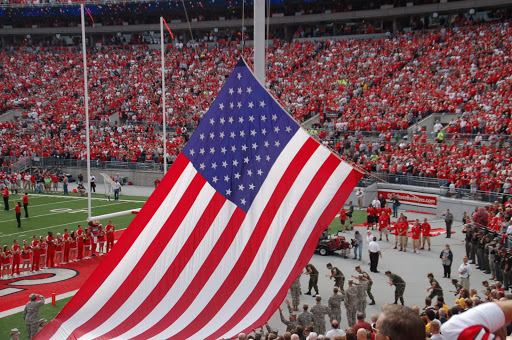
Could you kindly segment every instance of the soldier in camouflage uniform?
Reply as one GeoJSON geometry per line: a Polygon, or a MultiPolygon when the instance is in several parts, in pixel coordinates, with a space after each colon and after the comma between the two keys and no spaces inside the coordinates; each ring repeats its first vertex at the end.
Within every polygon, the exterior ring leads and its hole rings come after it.
{"type": "Polygon", "coordinates": [[[398,300],[399,298],[403,306],[404,304],[404,300],[403,296],[405,289],[406,284],[404,280],[399,276],[395,274],[391,273],[389,270],[385,272],[385,274],[389,279],[388,283],[390,286],[395,285],[395,299],[394,304],[397,304],[398,300]]]}
{"type": "Polygon", "coordinates": [[[289,312],[289,320],[285,319],[281,308],[279,306],[280,317],[282,322],[287,326],[286,331],[290,332],[296,328],[298,324],[296,314],[294,314],[289,300],[286,300],[287,307],[289,312]]]}
{"type": "Polygon", "coordinates": [[[429,296],[430,299],[432,299],[436,296],[444,297],[443,296],[443,291],[439,283],[434,277],[433,273],[429,273],[427,276],[428,279],[431,286],[428,288],[427,289],[427,293],[429,290],[433,290],[432,291],[429,296]]]}
{"type": "Polygon", "coordinates": [[[298,325],[302,326],[304,328],[313,324],[314,316],[309,310],[308,312],[309,306],[306,302],[303,306],[303,312],[298,315],[297,320],[298,325]]]}
{"type": "Polygon", "coordinates": [[[369,305],[375,305],[375,300],[373,294],[372,295],[371,290],[373,283],[373,282],[369,275],[364,271],[359,267],[361,266],[356,266],[355,269],[358,273],[358,274],[362,274],[363,276],[367,281],[367,290],[366,292],[368,296],[372,301],[369,305]]]}
{"type": "Polygon", "coordinates": [[[300,303],[301,288],[300,281],[300,275],[299,275],[292,284],[290,288],[290,292],[292,299],[292,303],[293,309],[294,311],[298,311],[298,307],[300,303]]]}
{"type": "Polygon", "coordinates": [[[316,294],[319,294],[318,285],[318,279],[319,273],[317,269],[311,264],[310,263],[306,265],[304,274],[310,276],[309,281],[308,290],[309,291],[304,294],[307,295],[311,295],[311,291],[313,288],[316,292],[316,294]]]}
{"type": "Polygon", "coordinates": [[[454,278],[451,280],[453,285],[455,289],[456,290],[450,290],[450,292],[454,293],[455,297],[456,296],[460,294],[460,290],[462,289],[462,285],[459,283],[457,279],[454,278]]]}
{"type": "Polygon", "coordinates": [[[330,308],[331,312],[331,322],[336,319],[340,324],[341,320],[341,303],[344,299],[342,295],[338,294],[338,287],[334,287],[333,290],[333,295],[329,298],[328,303],[328,307],[330,308]]]}
{"type": "Polygon", "coordinates": [[[314,316],[314,322],[313,320],[314,327],[314,331],[318,334],[326,334],[325,315],[326,315],[330,317],[331,315],[331,310],[326,306],[322,304],[321,303],[321,296],[317,295],[316,294],[315,301],[316,299],[316,304],[312,307],[311,312],[314,316]]]}
{"type": "Polygon", "coordinates": [[[345,278],[343,274],[339,268],[335,267],[333,267],[331,263],[327,263],[327,268],[331,271],[331,275],[327,275],[325,276],[335,280],[334,286],[339,288],[342,292],[344,289],[344,284],[345,278]]]}
{"type": "Polygon", "coordinates": [[[356,278],[360,281],[359,282],[356,287],[357,287],[358,299],[357,297],[356,310],[358,312],[362,312],[366,319],[366,310],[367,302],[366,298],[367,296],[366,292],[367,290],[368,282],[361,273],[356,278]]]}
{"type": "Polygon", "coordinates": [[[357,287],[353,284],[353,280],[349,278],[348,283],[348,287],[345,293],[344,298],[347,316],[347,321],[349,326],[352,327],[356,324],[356,306],[358,295],[357,287]]]}

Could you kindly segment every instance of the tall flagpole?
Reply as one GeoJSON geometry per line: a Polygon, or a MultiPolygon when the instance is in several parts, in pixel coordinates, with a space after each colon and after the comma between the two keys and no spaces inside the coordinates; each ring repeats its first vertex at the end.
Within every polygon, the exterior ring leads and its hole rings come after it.
{"type": "Polygon", "coordinates": [[[162,105],[163,127],[163,143],[164,165],[164,176],[167,171],[167,160],[166,137],[166,103],[165,80],[165,69],[164,50],[164,46],[163,23],[163,17],[160,17],[160,23],[161,57],[161,74],[162,82],[161,80],[162,86],[162,105]]]}
{"type": "Polygon", "coordinates": [[[90,154],[90,140],[89,117],[88,85],[87,74],[86,46],[85,33],[84,8],[84,4],[81,4],[81,21],[82,39],[83,59],[84,81],[85,108],[86,128],[86,146],[87,162],[88,196],[88,221],[91,217],[91,183],[90,154]]]}
{"type": "MultiPolygon", "coordinates": [[[[265,0],[254,0],[254,73],[256,77],[263,87],[265,87],[265,43],[265,0]]],[[[242,30],[242,34],[244,34],[243,29],[242,30]]]]}

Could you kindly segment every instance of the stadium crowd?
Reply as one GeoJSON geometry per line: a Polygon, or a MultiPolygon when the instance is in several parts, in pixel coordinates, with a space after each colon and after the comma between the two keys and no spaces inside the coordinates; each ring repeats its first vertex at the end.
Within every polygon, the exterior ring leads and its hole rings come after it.
{"type": "Polygon", "coordinates": [[[62,234],[58,233],[54,236],[52,231],[49,231],[47,236],[37,235],[33,235],[32,240],[23,240],[23,243],[15,239],[12,246],[4,245],[1,254],[1,279],[6,278],[37,272],[44,269],[62,266],[68,263],[85,260],[106,254],[111,250],[114,245],[114,237],[115,227],[110,220],[104,228],[98,221],[88,223],[90,224],[85,230],[82,225],[77,225],[77,230],[73,231],[66,228],[62,234]]]}

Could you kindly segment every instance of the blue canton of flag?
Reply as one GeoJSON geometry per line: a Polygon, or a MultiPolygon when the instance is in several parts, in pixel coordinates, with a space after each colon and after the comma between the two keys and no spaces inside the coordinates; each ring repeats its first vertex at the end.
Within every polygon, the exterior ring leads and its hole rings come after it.
{"type": "Polygon", "coordinates": [[[204,117],[203,121],[188,142],[183,152],[202,176],[221,194],[240,208],[247,212],[273,164],[290,139],[295,133],[299,126],[260,84],[241,58],[231,75],[204,117]]]}

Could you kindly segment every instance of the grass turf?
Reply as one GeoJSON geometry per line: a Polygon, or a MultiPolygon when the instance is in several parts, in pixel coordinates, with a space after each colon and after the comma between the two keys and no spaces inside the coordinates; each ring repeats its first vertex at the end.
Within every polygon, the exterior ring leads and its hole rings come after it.
{"type": "MultiPolygon", "coordinates": [[[[27,334],[25,324],[23,320],[23,311],[0,319],[0,339],[10,339],[10,330],[17,327],[21,334],[20,339],[25,340],[27,334]]],[[[71,298],[68,298],[57,301],[55,306],[48,304],[45,305],[40,308],[40,318],[44,318],[49,321],[55,318],[65,305],[71,298]]]]}
{"type": "MultiPolygon", "coordinates": [[[[47,231],[62,232],[65,228],[76,229],[77,224],[85,224],[87,216],[87,200],[77,196],[63,197],[59,195],[29,195],[29,219],[22,218],[22,231],[16,227],[15,213],[13,208],[8,212],[0,211],[0,244],[11,244],[16,237],[21,240],[31,238],[33,234],[46,235],[47,231]]],[[[125,210],[140,208],[147,199],[143,197],[130,197],[122,196],[120,202],[109,201],[102,195],[93,195],[92,206],[92,215],[100,215],[125,210]]],[[[21,312],[0,319],[0,339],[9,339],[10,329],[17,328],[21,331],[21,340],[26,339],[26,331],[21,312]]],[[[48,303],[40,309],[40,318],[45,318],[49,321],[55,317],[70,299],[69,298],[58,301],[55,307],[48,303]]],[[[126,215],[110,219],[117,229],[122,229],[127,227],[135,215],[126,215]]],[[[355,210],[353,216],[354,224],[362,224],[366,219],[366,211],[355,210]]],[[[329,233],[335,233],[341,229],[340,219],[336,218],[329,224],[329,233]]],[[[13,195],[10,200],[19,200],[20,196],[13,195]]],[[[102,221],[103,225],[108,221],[102,221]]]]}
{"type": "MultiPolygon", "coordinates": [[[[56,194],[29,194],[29,218],[24,218],[25,214],[22,208],[21,228],[17,228],[14,206],[15,202],[20,201],[21,195],[10,195],[10,211],[3,211],[3,203],[0,212],[0,245],[12,245],[14,239],[18,239],[22,246],[24,240],[31,242],[33,235],[39,235],[46,236],[48,231],[53,231],[54,237],[58,233],[62,234],[65,228],[72,230],[76,230],[78,224],[86,225],[87,216],[87,201],[86,197],[80,197],[76,194],[67,196],[56,194]]],[[[96,194],[92,196],[91,205],[92,217],[120,211],[136,209],[141,207],[148,198],[142,197],[137,197],[121,196],[119,201],[108,201],[105,196],[96,194]]],[[[123,216],[112,218],[111,219],[117,230],[126,228],[135,216],[131,214],[123,216]]],[[[107,221],[105,220],[100,222],[105,226],[107,221]]]]}

